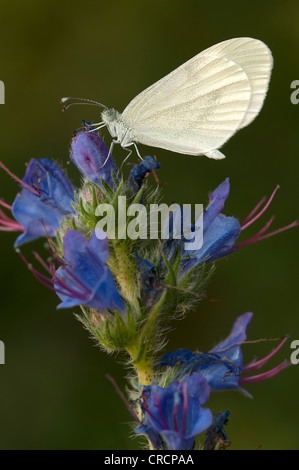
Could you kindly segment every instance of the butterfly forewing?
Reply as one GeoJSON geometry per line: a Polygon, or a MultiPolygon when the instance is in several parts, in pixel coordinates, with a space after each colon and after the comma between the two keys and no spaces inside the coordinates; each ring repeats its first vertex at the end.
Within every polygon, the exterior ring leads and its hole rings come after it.
{"type": "Polygon", "coordinates": [[[177,152],[196,155],[204,154],[223,145],[239,128],[249,124],[259,111],[267,89],[272,64],[270,52],[264,44],[257,40],[246,38],[236,38],[216,45],[199,54],[145,90],[132,100],[123,113],[122,117],[132,129],[135,141],[148,145],[163,148],[177,152]]]}

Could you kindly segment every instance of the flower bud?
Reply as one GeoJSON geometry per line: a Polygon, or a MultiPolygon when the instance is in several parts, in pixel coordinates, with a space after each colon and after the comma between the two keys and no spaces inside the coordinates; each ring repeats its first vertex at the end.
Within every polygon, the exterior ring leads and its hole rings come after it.
{"type": "Polygon", "coordinates": [[[116,169],[111,155],[107,160],[108,154],[108,150],[101,139],[95,131],[92,132],[83,130],[77,133],[75,137],[72,139],[71,146],[71,151],[70,158],[84,176],[89,180],[97,185],[101,186],[101,178],[112,188],[116,187],[112,176],[112,171],[116,173],[116,169]]]}

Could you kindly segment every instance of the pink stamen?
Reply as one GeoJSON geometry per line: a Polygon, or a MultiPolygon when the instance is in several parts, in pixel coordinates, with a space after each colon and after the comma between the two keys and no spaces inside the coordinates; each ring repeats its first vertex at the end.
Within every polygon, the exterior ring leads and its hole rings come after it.
{"type": "Polygon", "coordinates": [[[7,232],[12,232],[17,231],[13,228],[9,227],[4,226],[6,227],[1,227],[0,225],[0,231],[7,232]]]}
{"type": "Polygon", "coordinates": [[[11,211],[12,209],[12,205],[10,205],[1,200],[0,201],[0,206],[1,206],[11,211]]]}
{"type": "Polygon", "coordinates": [[[283,227],[263,236],[258,239],[261,240],[262,240],[270,237],[280,233],[291,228],[295,227],[299,225],[299,221],[297,220],[295,220],[295,221],[287,226],[283,227]]]}
{"type": "Polygon", "coordinates": [[[266,372],[256,375],[239,379],[239,384],[241,385],[245,385],[253,383],[255,383],[267,380],[273,377],[279,373],[281,371],[285,369],[291,365],[291,363],[287,361],[285,361],[280,364],[274,368],[266,372]]]}
{"type": "MultiPolygon", "coordinates": [[[[90,290],[86,287],[85,288],[85,292],[80,292],[74,288],[70,287],[72,286],[67,285],[63,279],[61,279],[55,274],[53,281],[53,285],[54,284],[58,285],[61,289],[64,289],[64,295],[70,295],[78,298],[79,299],[86,299],[86,295],[90,294],[90,290]]],[[[55,291],[58,292],[57,288],[54,286],[55,291]]]]}
{"type": "Polygon", "coordinates": [[[14,220],[10,218],[0,209],[0,225],[2,225],[6,227],[5,231],[24,231],[25,229],[21,224],[14,220]]]}
{"type": "Polygon", "coordinates": [[[42,165],[40,161],[38,161],[37,159],[36,164],[41,170],[42,171],[46,174],[47,174],[47,172],[43,165],[42,165]]]}
{"type": "Polygon", "coordinates": [[[241,227],[247,223],[255,214],[257,211],[265,201],[266,199],[266,197],[263,197],[250,213],[247,216],[244,220],[240,223],[241,227]]]}
{"type": "MultiPolygon", "coordinates": [[[[35,278],[43,285],[53,291],[62,295],[68,295],[76,297],[83,300],[86,298],[86,295],[91,293],[89,289],[84,285],[85,292],[79,292],[75,289],[68,285],[63,280],[58,277],[54,268],[54,272],[51,272],[50,267],[47,265],[46,270],[53,276],[50,278],[37,270],[33,267],[31,265],[21,251],[17,249],[17,251],[21,258],[27,266],[31,271],[35,278]]],[[[42,264],[43,268],[45,263],[37,253],[34,254],[35,258],[42,264]]]]}
{"type": "Polygon", "coordinates": [[[47,272],[52,275],[54,273],[51,270],[50,266],[45,262],[37,252],[33,252],[33,254],[36,259],[47,272]]]}
{"type": "Polygon", "coordinates": [[[186,382],[183,382],[182,386],[183,388],[183,420],[182,431],[182,435],[185,436],[186,430],[186,426],[188,407],[188,399],[187,386],[186,382]]]}
{"type": "MultiPolygon", "coordinates": [[[[91,295],[91,290],[77,277],[67,265],[63,264],[61,259],[58,258],[59,265],[64,269],[63,277],[69,281],[70,283],[77,284],[77,286],[83,290],[82,296],[91,295]]],[[[66,285],[64,280],[57,276],[56,271],[54,264],[51,261],[49,266],[44,261],[39,255],[38,253],[34,252],[33,253],[35,257],[49,274],[51,274],[54,283],[59,284],[64,288],[71,290],[71,287],[66,285]]],[[[81,294],[73,289],[73,293],[81,294]]]]}
{"type": "Polygon", "coordinates": [[[60,266],[64,269],[63,276],[64,280],[57,276],[55,267],[52,262],[50,265],[50,269],[55,283],[70,291],[73,295],[80,296],[85,299],[87,295],[91,295],[92,291],[73,273],[71,268],[65,264],[61,263],[65,261],[58,258],[60,266]],[[65,283],[65,279],[66,279],[73,284],[74,289],[69,286],[65,283]],[[81,294],[77,289],[81,287],[81,294]],[[74,282],[78,286],[74,286],[74,282]]]}
{"type": "Polygon", "coordinates": [[[5,212],[0,209],[0,217],[4,220],[8,220],[6,221],[13,220],[9,218],[5,213],[5,212]]]}
{"type": "Polygon", "coordinates": [[[18,222],[2,220],[0,218],[0,224],[11,229],[11,231],[23,231],[25,230],[23,226],[22,225],[17,223],[18,222]]]}
{"type": "Polygon", "coordinates": [[[23,254],[18,248],[16,251],[17,251],[23,261],[30,270],[35,278],[43,285],[51,290],[56,292],[56,290],[52,284],[52,280],[45,276],[34,268],[31,265],[23,254]]]}
{"type": "Polygon", "coordinates": [[[177,404],[175,404],[173,408],[173,414],[172,418],[173,418],[174,429],[177,433],[179,429],[178,420],[178,411],[179,405],[177,404]]]}
{"type": "Polygon", "coordinates": [[[245,241],[238,244],[234,247],[234,250],[238,249],[243,246],[253,243],[259,240],[262,235],[266,232],[271,225],[274,219],[274,216],[272,216],[263,228],[252,237],[245,241]]]}
{"type": "MultiPolygon", "coordinates": [[[[263,209],[254,217],[246,223],[244,224],[246,225],[241,224],[241,229],[242,231],[249,227],[251,225],[262,216],[265,211],[267,210],[271,203],[276,193],[279,188],[279,185],[277,185],[263,209]]],[[[255,208],[252,212],[256,212],[255,208]]],[[[248,217],[244,220],[248,219],[249,215],[248,217]]]]}
{"type": "Polygon", "coordinates": [[[161,423],[157,418],[151,411],[149,408],[146,397],[144,393],[145,392],[142,392],[143,404],[145,410],[152,419],[162,428],[162,424],[161,423]]]}
{"type": "Polygon", "coordinates": [[[69,279],[70,282],[75,282],[79,287],[84,288],[82,289],[86,291],[86,293],[90,293],[90,289],[88,289],[84,283],[72,272],[72,268],[67,267],[69,266],[65,266],[63,267],[64,271],[64,276],[69,279]],[[73,279],[72,280],[67,277],[69,276],[73,279]]]}
{"type": "Polygon", "coordinates": [[[19,178],[14,174],[0,161],[0,167],[10,176],[19,183],[25,188],[32,192],[34,194],[40,197],[40,193],[32,187],[30,186],[19,178]]]}
{"type": "MultiPolygon", "coordinates": [[[[284,231],[297,226],[299,225],[299,221],[297,220],[287,226],[283,227],[263,236],[259,236],[262,234],[260,232],[246,241],[242,242],[234,247],[234,250],[236,250],[243,246],[257,242],[278,234],[284,231]]],[[[265,228],[261,230],[264,232],[266,231],[265,228]]]]}
{"type": "Polygon", "coordinates": [[[142,423],[124,395],[122,391],[120,389],[115,380],[109,374],[105,374],[105,376],[110,382],[113,386],[115,390],[120,397],[122,401],[123,401],[129,412],[135,421],[136,420],[141,426],[142,424],[142,423]]]}
{"type": "Polygon", "coordinates": [[[162,421],[165,428],[166,430],[169,427],[167,422],[164,416],[163,411],[162,409],[160,400],[159,395],[157,392],[155,395],[157,408],[158,408],[159,415],[162,421]]]}
{"type": "Polygon", "coordinates": [[[287,340],[288,340],[289,336],[286,336],[275,349],[262,359],[258,361],[253,361],[249,363],[243,367],[242,374],[245,373],[253,372],[259,369],[265,365],[269,360],[272,357],[280,350],[287,340]]]}

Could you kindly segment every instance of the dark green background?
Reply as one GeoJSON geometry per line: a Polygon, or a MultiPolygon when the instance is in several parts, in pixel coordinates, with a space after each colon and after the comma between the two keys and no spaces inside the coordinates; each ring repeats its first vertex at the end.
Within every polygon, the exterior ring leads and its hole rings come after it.
{"type": "MultiPolygon", "coordinates": [[[[50,157],[66,165],[72,131],[79,126],[82,119],[99,121],[98,108],[78,107],[63,115],[59,102],[61,96],[80,96],[98,100],[121,111],[135,95],[182,63],[210,45],[232,37],[249,36],[263,40],[274,53],[274,70],[267,99],[260,115],[253,124],[238,133],[223,149],[227,159],[218,162],[202,157],[184,156],[157,149],[152,150],[163,165],[159,177],[168,184],[164,186],[166,202],[206,203],[208,191],[213,189],[228,175],[231,180],[231,194],[225,209],[226,214],[244,218],[261,197],[270,194],[278,182],[281,188],[268,213],[246,236],[252,235],[275,213],[274,229],[288,224],[298,217],[299,106],[290,103],[290,83],[299,77],[299,5],[297,1],[145,1],[0,1],[0,78],[6,85],[6,104],[0,107],[0,159],[22,178],[26,162],[31,158],[50,157]]],[[[138,441],[129,439],[129,414],[104,376],[108,371],[124,387],[122,357],[109,357],[96,348],[70,310],[56,311],[57,297],[38,284],[12,249],[15,234],[1,233],[1,299],[0,338],[6,345],[6,365],[0,367],[0,449],[138,449],[138,441]]],[[[292,339],[299,339],[298,308],[298,228],[247,248],[218,263],[216,273],[207,290],[208,298],[171,333],[168,348],[187,347],[206,351],[228,334],[235,317],[247,311],[254,311],[254,318],[248,331],[249,339],[272,338],[289,333],[292,339]]],[[[298,391],[299,365],[290,368],[268,382],[247,386],[255,400],[247,399],[235,391],[214,394],[209,404],[213,411],[232,409],[228,432],[234,449],[298,449],[299,432],[298,391]]],[[[271,350],[273,342],[244,346],[245,360],[263,356],[271,350]]],[[[1,171],[1,196],[11,203],[17,191],[16,183],[1,171]]],[[[289,341],[268,367],[272,367],[291,354],[289,341]]],[[[29,257],[33,247],[43,251],[43,243],[36,243],[23,249],[29,257]]],[[[70,168],[68,172],[75,184],[80,180],[77,172],[70,168]]],[[[125,154],[117,148],[116,158],[119,163],[125,154]]],[[[151,150],[140,147],[144,155],[151,150]]],[[[111,139],[106,132],[105,139],[108,144],[111,139]]]]}

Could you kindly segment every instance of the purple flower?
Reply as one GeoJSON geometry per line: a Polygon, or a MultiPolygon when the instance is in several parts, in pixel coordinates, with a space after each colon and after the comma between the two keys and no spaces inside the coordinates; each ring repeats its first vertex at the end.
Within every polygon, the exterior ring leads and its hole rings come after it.
{"type": "Polygon", "coordinates": [[[93,127],[87,125],[84,131],[77,132],[71,143],[71,149],[70,158],[80,171],[87,179],[101,187],[102,185],[101,178],[109,185],[112,190],[116,187],[113,179],[112,172],[116,174],[116,170],[111,154],[107,160],[108,154],[108,150],[101,139],[95,131],[90,131],[93,127]]]}
{"type": "Polygon", "coordinates": [[[71,204],[74,198],[74,188],[61,169],[50,159],[43,158],[38,160],[32,159],[29,163],[23,180],[21,180],[13,174],[0,162],[0,166],[11,176],[20,183],[22,190],[16,197],[12,206],[1,202],[1,205],[10,210],[17,222],[10,219],[1,211],[0,216],[0,224],[7,230],[22,231],[23,233],[16,239],[15,246],[19,246],[24,243],[31,241],[43,236],[54,236],[56,232],[60,227],[60,223],[61,219],[74,213],[71,204]]]}
{"type": "Polygon", "coordinates": [[[265,365],[272,356],[274,356],[286,341],[289,337],[285,337],[281,342],[271,353],[261,360],[251,362],[243,367],[243,357],[241,348],[241,344],[246,340],[246,329],[252,318],[253,313],[246,313],[238,317],[229,336],[223,341],[207,353],[196,352],[194,353],[187,349],[181,349],[164,355],[160,362],[160,367],[167,366],[173,367],[176,363],[180,364],[178,376],[183,376],[187,374],[199,373],[206,378],[212,391],[227,389],[238,389],[243,385],[263,381],[271,378],[290,365],[288,361],[283,362],[274,368],[266,372],[248,377],[246,375],[259,369],[265,365]]]}
{"type": "Polygon", "coordinates": [[[186,376],[180,380],[174,380],[165,388],[160,387],[154,382],[149,386],[144,387],[142,394],[142,408],[144,415],[143,424],[136,429],[136,433],[141,434],[146,434],[151,441],[156,450],[163,448],[163,440],[169,450],[189,450],[193,448],[196,436],[208,428],[212,423],[212,414],[210,410],[201,406],[209,399],[209,387],[207,381],[200,375],[195,373],[191,376],[186,376]]]}
{"type": "Polygon", "coordinates": [[[20,255],[24,261],[30,268],[37,280],[50,289],[55,291],[62,301],[57,308],[70,308],[78,305],[82,305],[99,310],[103,312],[110,310],[112,311],[116,310],[122,313],[125,313],[125,306],[118,292],[112,275],[106,263],[108,256],[108,238],[98,239],[94,231],[89,241],[82,233],[75,230],[68,230],[63,239],[64,255],[62,259],[52,252],[55,260],[60,266],[57,271],[54,264],[47,265],[36,252],[34,254],[36,258],[47,272],[46,276],[30,265],[24,255],[21,252],[20,255]]]}
{"type": "Polygon", "coordinates": [[[63,239],[64,257],[66,264],[62,266],[57,270],[54,285],[56,292],[63,302],[57,308],[68,308],[77,305],[83,305],[103,311],[108,310],[116,310],[124,312],[125,308],[124,304],[118,292],[112,275],[106,263],[108,256],[108,242],[107,238],[100,240],[93,231],[90,241],[82,234],[74,230],[68,230],[63,239]]]}
{"type": "Polygon", "coordinates": [[[261,217],[268,208],[272,201],[279,187],[278,185],[261,211],[257,213],[258,210],[265,201],[264,197],[242,223],[239,223],[235,217],[228,217],[221,213],[224,207],[225,202],[229,195],[230,189],[229,178],[228,178],[218,186],[209,196],[209,204],[202,218],[196,223],[195,228],[203,222],[203,246],[198,250],[194,251],[182,249],[182,254],[185,258],[182,262],[182,271],[186,272],[203,260],[207,263],[228,255],[236,251],[243,246],[262,240],[288,229],[297,226],[299,222],[295,221],[291,224],[287,226],[270,233],[266,233],[275,218],[272,216],[265,226],[251,238],[236,245],[236,242],[241,233],[261,217]]]}

